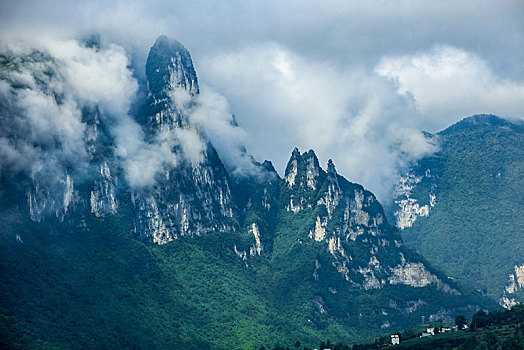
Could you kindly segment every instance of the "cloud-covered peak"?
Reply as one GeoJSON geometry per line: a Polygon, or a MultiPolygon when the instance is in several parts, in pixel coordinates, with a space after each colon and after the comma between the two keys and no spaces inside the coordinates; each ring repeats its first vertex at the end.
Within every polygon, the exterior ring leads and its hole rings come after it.
{"type": "Polygon", "coordinates": [[[146,74],[148,82],[149,90],[156,99],[160,99],[165,98],[168,93],[178,88],[183,88],[189,95],[198,95],[199,89],[197,77],[189,51],[177,40],[161,35],[156,41],[154,45],[150,49],[146,64],[146,74]]]}

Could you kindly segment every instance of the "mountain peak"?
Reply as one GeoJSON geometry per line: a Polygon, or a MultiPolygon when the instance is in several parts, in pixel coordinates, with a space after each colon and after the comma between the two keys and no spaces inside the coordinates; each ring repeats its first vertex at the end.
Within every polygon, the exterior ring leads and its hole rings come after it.
{"type": "Polygon", "coordinates": [[[301,155],[299,149],[295,148],[292,153],[290,160],[288,162],[285,173],[285,179],[289,186],[292,187],[296,184],[316,190],[318,179],[322,170],[320,167],[318,159],[313,150],[310,150],[301,155]]]}
{"type": "Polygon", "coordinates": [[[199,90],[197,77],[189,51],[176,40],[163,35],[158,38],[150,49],[146,64],[146,74],[150,93],[157,99],[162,99],[166,97],[168,92],[180,87],[187,91],[191,95],[198,94],[199,90]]]}
{"type": "Polygon", "coordinates": [[[466,131],[479,130],[487,128],[490,129],[507,128],[522,132],[524,129],[523,125],[516,122],[516,123],[494,115],[490,114],[477,114],[479,115],[474,115],[464,118],[442,131],[437,134],[443,135],[466,131]]]}
{"type": "Polygon", "coordinates": [[[276,171],[271,161],[267,160],[264,160],[263,164],[262,162],[262,167],[267,171],[272,173],[276,173],[276,171]]]}
{"type": "Polygon", "coordinates": [[[327,165],[327,171],[328,175],[335,175],[337,174],[335,166],[332,160],[333,159],[329,159],[327,165]]]}
{"type": "Polygon", "coordinates": [[[290,160],[296,159],[300,157],[301,155],[301,154],[298,148],[296,147],[295,147],[292,152],[291,158],[290,160]]]}

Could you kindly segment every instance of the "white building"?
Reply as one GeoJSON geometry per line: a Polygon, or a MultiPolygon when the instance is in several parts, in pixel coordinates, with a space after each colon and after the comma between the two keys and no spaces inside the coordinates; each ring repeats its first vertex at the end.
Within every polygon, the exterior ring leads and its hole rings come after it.
{"type": "Polygon", "coordinates": [[[400,344],[400,339],[398,334],[394,334],[392,335],[391,336],[391,345],[396,345],[400,344]]]}

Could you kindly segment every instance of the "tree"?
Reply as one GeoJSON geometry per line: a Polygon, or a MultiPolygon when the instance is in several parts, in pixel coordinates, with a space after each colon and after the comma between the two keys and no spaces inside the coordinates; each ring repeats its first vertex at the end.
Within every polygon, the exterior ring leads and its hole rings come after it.
{"type": "Polygon", "coordinates": [[[471,323],[470,328],[473,330],[480,329],[478,328],[483,328],[490,325],[489,318],[487,314],[483,310],[479,310],[478,312],[474,314],[471,323]]]}
{"type": "Polygon", "coordinates": [[[455,319],[455,324],[458,328],[458,329],[462,330],[467,323],[467,319],[462,315],[458,315],[455,319]]]}
{"type": "Polygon", "coordinates": [[[301,345],[300,341],[297,341],[294,346],[295,348],[299,348],[301,345]]]}

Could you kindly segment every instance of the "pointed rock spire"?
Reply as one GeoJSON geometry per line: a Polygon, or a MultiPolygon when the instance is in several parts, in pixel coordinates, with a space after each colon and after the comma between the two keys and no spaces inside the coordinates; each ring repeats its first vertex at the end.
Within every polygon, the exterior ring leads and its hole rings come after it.
{"type": "Polygon", "coordinates": [[[199,90],[197,77],[189,51],[183,45],[177,41],[162,35],[156,41],[154,45],[150,49],[146,64],[146,73],[149,91],[157,101],[168,96],[168,92],[180,87],[187,91],[191,95],[198,94],[199,90]]]}
{"type": "Polygon", "coordinates": [[[314,151],[311,148],[309,151],[303,154],[302,158],[305,163],[306,167],[306,172],[305,176],[306,186],[313,190],[317,190],[319,186],[319,182],[320,174],[322,170],[320,167],[318,159],[314,151]]]}
{"type": "Polygon", "coordinates": [[[267,171],[272,173],[276,173],[276,171],[271,161],[267,160],[264,160],[263,164],[262,162],[262,167],[267,171]]]}
{"type": "Polygon", "coordinates": [[[301,155],[297,147],[295,148],[287,165],[285,175],[285,179],[289,187],[292,187],[296,184],[302,187],[308,187],[313,190],[317,190],[320,176],[322,170],[320,167],[318,159],[313,150],[310,150],[301,155]]]}
{"type": "Polygon", "coordinates": [[[296,146],[292,152],[292,154],[290,160],[290,161],[294,159],[298,159],[301,155],[301,154],[298,148],[296,146]]]}
{"type": "Polygon", "coordinates": [[[327,171],[328,175],[334,175],[336,176],[337,174],[335,166],[332,160],[333,159],[329,159],[327,165],[327,171]]]}
{"type": "Polygon", "coordinates": [[[285,181],[288,183],[289,187],[293,187],[295,183],[295,179],[298,171],[298,163],[301,158],[301,156],[300,152],[298,148],[294,148],[293,153],[292,151],[291,157],[286,167],[285,174],[285,181]]]}

